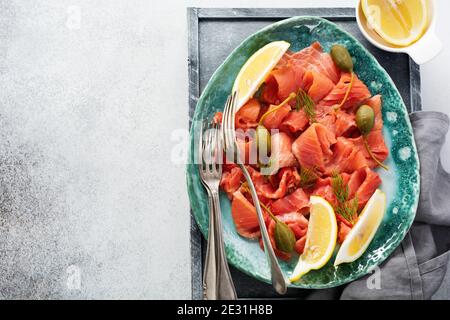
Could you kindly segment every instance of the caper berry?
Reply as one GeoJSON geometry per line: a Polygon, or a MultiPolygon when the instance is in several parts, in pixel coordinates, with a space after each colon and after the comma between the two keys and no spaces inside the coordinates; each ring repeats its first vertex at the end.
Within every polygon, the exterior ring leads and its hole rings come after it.
{"type": "Polygon", "coordinates": [[[257,148],[258,152],[265,152],[269,154],[271,150],[271,136],[269,132],[265,126],[261,124],[257,126],[255,136],[257,148]]]}
{"type": "Polygon", "coordinates": [[[362,135],[367,136],[365,135],[369,134],[372,129],[374,125],[375,119],[375,115],[373,110],[370,106],[366,105],[361,105],[358,109],[356,113],[356,123],[362,135]]]}
{"type": "Polygon", "coordinates": [[[350,54],[346,48],[340,45],[336,44],[332,46],[330,53],[332,58],[335,63],[339,68],[340,69],[344,71],[349,72],[353,70],[353,62],[350,54]]]}
{"type": "Polygon", "coordinates": [[[289,252],[293,251],[296,241],[295,236],[293,232],[288,225],[283,222],[278,220],[276,222],[274,235],[276,247],[281,251],[289,253],[289,252]]]}

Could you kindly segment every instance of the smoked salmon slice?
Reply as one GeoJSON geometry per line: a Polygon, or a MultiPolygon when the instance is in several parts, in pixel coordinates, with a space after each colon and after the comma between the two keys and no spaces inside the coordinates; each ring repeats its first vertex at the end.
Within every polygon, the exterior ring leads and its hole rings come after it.
{"type": "MultiPolygon", "coordinates": [[[[370,132],[366,138],[370,149],[375,157],[381,162],[385,161],[388,156],[389,151],[385,143],[384,136],[383,138],[382,130],[376,130],[370,132]]],[[[374,168],[379,165],[372,159],[367,151],[366,147],[364,145],[363,137],[359,136],[360,137],[349,139],[359,151],[362,155],[363,154],[370,168],[374,168]]]]}
{"type": "Polygon", "coordinates": [[[250,203],[240,191],[236,191],[233,195],[233,198],[231,207],[231,211],[233,219],[237,232],[242,236],[246,238],[254,238],[258,237],[260,233],[256,210],[252,203],[250,203]]]}
{"type": "Polygon", "coordinates": [[[292,146],[292,151],[295,156],[302,167],[311,168],[315,168],[321,171],[325,171],[325,165],[329,160],[333,154],[330,148],[336,141],[333,133],[323,125],[318,123],[314,123],[295,140],[292,146]]]}
{"type": "Polygon", "coordinates": [[[235,129],[243,129],[245,130],[249,128],[253,128],[257,126],[258,122],[257,121],[261,108],[260,104],[257,100],[252,98],[243,106],[239,109],[235,116],[235,129]]]}
{"type": "Polygon", "coordinates": [[[349,194],[351,198],[357,197],[358,201],[358,206],[361,210],[381,183],[381,179],[378,174],[369,168],[366,167],[358,170],[353,173],[350,177],[348,184],[349,188],[349,194]]]}
{"type": "Polygon", "coordinates": [[[355,119],[355,115],[353,114],[348,113],[342,110],[338,110],[336,113],[335,129],[335,133],[336,137],[344,136],[347,134],[354,132],[357,128],[355,119]]]}
{"type": "Polygon", "coordinates": [[[361,168],[368,166],[367,160],[365,156],[361,151],[360,148],[356,147],[352,141],[343,137],[338,137],[336,143],[333,147],[333,157],[329,164],[327,165],[326,172],[327,175],[332,175],[333,172],[340,172],[351,173],[361,168]]]}
{"type": "Polygon", "coordinates": [[[372,195],[379,186],[381,183],[381,179],[377,173],[372,170],[366,167],[365,171],[366,175],[364,181],[358,189],[356,193],[356,195],[358,199],[358,203],[359,209],[362,209],[368,201],[372,195]]]}
{"type": "MultiPolygon", "coordinates": [[[[312,195],[320,196],[324,198],[330,203],[334,206],[336,206],[338,202],[334,193],[334,191],[331,185],[332,183],[332,178],[329,176],[325,178],[319,178],[316,183],[315,187],[311,194],[312,195]]],[[[342,179],[343,177],[344,184],[347,184],[349,180],[350,176],[350,175],[345,173],[341,173],[342,179]]]]}
{"type": "Polygon", "coordinates": [[[329,131],[333,133],[336,138],[336,112],[328,107],[325,108],[329,109],[325,112],[319,112],[316,121],[326,127],[329,131]]]}
{"type": "MultiPolygon", "coordinates": [[[[272,177],[276,177],[275,181],[280,181],[286,173],[285,174],[286,170],[288,173],[286,177],[287,194],[289,192],[295,189],[299,186],[301,179],[296,167],[284,167],[286,168],[281,168],[277,174],[278,175],[270,176],[272,177]]],[[[271,181],[270,178],[269,176],[269,180],[271,181]]]]}
{"type": "Polygon", "coordinates": [[[232,198],[232,195],[240,188],[241,184],[241,180],[243,179],[243,175],[242,171],[239,167],[235,167],[228,171],[223,172],[222,178],[221,179],[220,186],[227,194],[229,198],[232,198]]]}
{"type": "MultiPolygon", "coordinates": [[[[285,104],[278,109],[266,115],[264,119],[263,124],[267,129],[274,129],[278,128],[284,119],[289,113],[291,111],[291,107],[287,104],[285,104]]],[[[276,105],[270,105],[268,111],[273,110],[273,109],[279,107],[276,105]]]]}
{"type": "Polygon", "coordinates": [[[277,85],[278,90],[277,95],[278,99],[283,100],[288,97],[290,93],[297,91],[300,85],[296,80],[297,77],[293,68],[287,66],[279,69],[275,69],[275,70],[271,72],[271,75],[274,79],[277,85]]]}
{"type": "Polygon", "coordinates": [[[280,214],[292,212],[304,212],[309,209],[309,198],[305,192],[300,187],[290,194],[284,197],[273,202],[271,206],[271,209],[274,214],[280,214]]]}
{"type": "Polygon", "coordinates": [[[308,70],[304,75],[303,80],[303,88],[313,100],[316,103],[326,96],[334,87],[334,83],[326,76],[322,74],[312,70],[308,70]]]}
{"type": "MultiPolygon", "coordinates": [[[[277,218],[281,221],[289,225],[295,225],[299,227],[301,229],[306,229],[308,226],[308,221],[303,214],[302,214],[298,212],[289,212],[281,215],[277,215],[277,218]]],[[[302,232],[298,232],[297,236],[302,236],[305,234],[302,232]]]]}
{"type": "Polygon", "coordinates": [[[304,235],[304,236],[297,240],[295,246],[295,250],[300,256],[303,252],[305,247],[306,241],[306,235],[304,235]]]}
{"type": "Polygon", "coordinates": [[[306,225],[302,226],[296,223],[287,223],[294,233],[296,239],[299,239],[306,235],[307,231],[308,224],[308,220],[302,215],[301,215],[303,218],[305,222],[305,224],[306,225]]]}
{"type": "Polygon", "coordinates": [[[287,167],[293,167],[297,165],[297,161],[295,157],[292,152],[292,147],[293,139],[287,134],[283,132],[278,132],[271,135],[271,163],[276,169],[287,167]]]}
{"type": "Polygon", "coordinates": [[[278,97],[278,84],[275,77],[271,76],[269,76],[266,80],[263,85],[261,96],[262,101],[264,101],[264,103],[271,104],[276,104],[280,101],[281,101],[278,97]]]}
{"type": "Polygon", "coordinates": [[[290,133],[295,133],[301,131],[303,131],[309,124],[309,120],[304,110],[302,109],[298,111],[294,110],[293,110],[286,116],[280,125],[280,129],[290,133]]]}
{"type": "Polygon", "coordinates": [[[337,240],[339,244],[342,244],[345,239],[350,231],[351,231],[351,228],[349,226],[342,222],[339,222],[339,229],[338,236],[337,240]]]}
{"type": "Polygon", "coordinates": [[[301,66],[290,63],[290,58],[288,57],[280,62],[265,81],[262,95],[264,102],[271,104],[276,104],[285,99],[293,92],[297,92],[300,87],[302,86],[304,70],[301,66]]]}
{"type": "Polygon", "coordinates": [[[286,98],[291,92],[297,92],[299,88],[312,88],[310,94],[316,102],[320,101],[333,87],[338,81],[341,74],[328,53],[324,53],[320,43],[316,42],[310,46],[296,53],[286,55],[278,64],[276,68],[271,73],[265,83],[265,87],[263,93],[264,100],[273,104],[286,98]]]}
{"type": "MultiPolygon", "coordinates": [[[[371,94],[369,90],[365,84],[355,74],[351,88],[346,101],[343,105],[341,109],[351,109],[359,105],[369,98],[371,94]]],[[[326,106],[331,106],[340,104],[343,99],[350,84],[351,74],[343,72],[338,83],[335,86],[328,95],[319,103],[326,106]]]]}
{"type": "Polygon", "coordinates": [[[322,47],[319,42],[314,42],[311,46],[291,55],[292,62],[291,63],[300,65],[302,67],[306,70],[313,70],[321,74],[326,75],[329,79],[335,83],[338,83],[340,71],[334,63],[331,57],[328,53],[324,53],[322,47]]]}
{"type": "Polygon", "coordinates": [[[265,179],[263,175],[258,171],[249,166],[247,168],[250,174],[256,190],[258,195],[265,198],[270,199],[277,199],[282,197],[286,194],[287,190],[287,185],[291,174],[290,171],[285,171],[279,182],[279,184],[275,186],[265,179]]]}

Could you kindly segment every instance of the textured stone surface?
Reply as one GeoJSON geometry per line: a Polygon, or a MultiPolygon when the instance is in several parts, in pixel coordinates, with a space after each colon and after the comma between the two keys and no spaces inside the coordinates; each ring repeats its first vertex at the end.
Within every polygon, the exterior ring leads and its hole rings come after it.
{"type": "Polygon", "coordinates": [[[173,164],[170,159],[173,143],[170,139],[173,129],[187,128],[187,74],[185,30],[185,9],[181,4],[174,8],[152,5],[151,1],[10,1],[0,0],[0,298],[190,298],[189,207],[185,190],[184,166],[173,164]]]}

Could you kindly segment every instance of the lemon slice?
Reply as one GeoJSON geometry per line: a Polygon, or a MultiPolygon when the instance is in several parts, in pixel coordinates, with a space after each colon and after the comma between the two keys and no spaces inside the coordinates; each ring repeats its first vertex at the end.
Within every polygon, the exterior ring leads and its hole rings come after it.
{"type": "Polygon", "coordinates": [[[377,189],[371,197],[359,217],[358,220],[351,230],[342,244],[337,254],[334,264],[336,266],[342,263],[352,262],[359,258],[366,250],[373,238],[384,216],[386,205],[386,196],[381,190],[377,189]]]}
{"type": "Polygon", "coordinates": [[[337,234],[337,224],[334,210],[328,201],[321,197],[315,196],[311,196],[310,201],[311,205],[311,209],[307,234],[304,252],[300,257],[297,265],[290,278],[291,282],[297,281],[305,274],[311,270],[318,269],[322,267],[328,262],[332,255],[336,244],[337,234]]]}
{"type": "Polygon", "coordinates": [[[372,28],[385,40],[393,45],[402,46],[407,46],[414,42],[421,37],[425,30],[427,23],[427,6],[425,0],[361,0],[363,14],[366,16],[368,25],[372,28]]]}
{"type": "Polygon", "coordinates": [[[275,41],[266,45],[253,54],[247,61],[241,69],[235,80],[233,87],[233,92],[238,90],[237,110],[247,102],[256,92],[271,71],[282,57],[289,47],[289,43],[285,41],[275,41]]]}

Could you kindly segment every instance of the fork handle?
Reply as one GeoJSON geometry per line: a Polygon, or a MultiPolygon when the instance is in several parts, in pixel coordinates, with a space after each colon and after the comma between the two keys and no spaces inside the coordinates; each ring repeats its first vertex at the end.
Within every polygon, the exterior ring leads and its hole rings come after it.
{"type": "Polygon", "coordinates": [[[239,165],[249,186],[251,193],[252,199],[257,212],[257,216],[260,228],[262,238],[264,246],[264,250],[268,259],[271,272],[271,281],[274,288],[279,294],[286,294],[287,289],[286,281],[284,277],[273,249],[267,230],[265,223],[264,218],[254,184],[248,171],[242,163],[239,163],[239,165]]]}
{"type": "Polygon", "coordinates": [[[216,246],[215,217],[214,210],[214,206],[212,196],[208,189],[209,222],[208,231],[207,248],[206,252],[204,272],[203,277],[203,300],[218,300],[217,279],[216,246]]]}
{"type": "Polygon", "coordinates": [[[222,218],[219,197],[217,190],[212,190],[211,192],[214,209],[215,223],[215,230],[216,232],[215,237],[216,243],[217,273],[218,299],[225,300],[236,300],[237,296],[234,285],[229,268],[225,251],[223,235],[222,218]]]}

